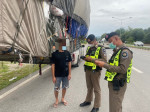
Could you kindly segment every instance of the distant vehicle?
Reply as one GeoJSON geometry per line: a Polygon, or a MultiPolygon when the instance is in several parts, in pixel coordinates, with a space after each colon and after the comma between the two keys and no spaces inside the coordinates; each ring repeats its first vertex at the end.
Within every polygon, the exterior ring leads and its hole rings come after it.
{"type": "Polygon", "coordinates": [[[136,41],[135,43],[134,41],[134,46],[144,46],[144,43],[140,41],[136,41]]]}
{"type": "Polygon", "coordinates": [[[105,40],[107,39],[103,38],[100,42],[99,40],[99,44],[102,45],[107,49],[111,48],[109,46],[109,42],[105,40]]]}

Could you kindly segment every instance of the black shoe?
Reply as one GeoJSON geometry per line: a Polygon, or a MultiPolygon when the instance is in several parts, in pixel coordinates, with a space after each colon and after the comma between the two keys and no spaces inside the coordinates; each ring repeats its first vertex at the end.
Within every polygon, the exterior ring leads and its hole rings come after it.
{"type": "Polygon", "coordinates": [[[98,112],[99,110],[99,108],[94,108],[90,111],[93,112],[98,112]]]}
{"type": "Polygon", "coordinates": [[[80,107],[82,107],[86,106],[91,105],[91,102],[86,102],[86,101],[82,103],[81,102],[80,107]]]}

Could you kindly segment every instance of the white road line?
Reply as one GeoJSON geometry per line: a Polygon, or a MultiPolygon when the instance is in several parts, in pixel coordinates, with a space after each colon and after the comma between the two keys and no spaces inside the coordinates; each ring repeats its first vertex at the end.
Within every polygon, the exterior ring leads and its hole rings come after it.
{"type": "Polygon", "coordinates": [[[142,74],[143,72],[138,69],[134,67],[131,68],[137,72],[142,74]]]}
{"type": "MultiPolygon", "coordinates": [[[[8,95],[16,90],[30,81],[34,79],[40,75],[38,74],[37,74],[32,77],[23,82],[10,90],[0,96],[0,100],[8,95]]],[[[51,67],[46,68],[48,69],[43,70],[43,73],[49,69],[51,67]]]]}

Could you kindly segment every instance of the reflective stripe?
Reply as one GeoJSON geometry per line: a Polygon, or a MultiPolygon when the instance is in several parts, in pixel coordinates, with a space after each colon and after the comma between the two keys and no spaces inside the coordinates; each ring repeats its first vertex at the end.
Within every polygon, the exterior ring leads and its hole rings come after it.
{"type": "MultiPolygon", "coordinates": [[[[107,70],[105,74],[106,78],[107,76],[107,81],[113,81],[114,78],[117,74],[117,72],[110,72],[107,70]]],[[[113,60],[112,59],[113,63],[110,62],[109,64],[113,66],[119,66],[119,62],[120,56],[119,58],[121,51],[121,49],[116,55],[114,59],[113,60]]],[[[127,79],[127,83],[131,82],[130,81],[131,74],[132,66],[132,59],[131,62],[127,70],[127,77],[126,77],[127,79]]]]}
{"type": "MultiPolygon", "coordinates": [[[[89,56],[93,59],[98,59],[99,54],[101,47],[98,47],[95,52],[95,56],[89,56]]],[[[91,62],[87,62],[86,60],[85,65],[88,66],[92,67],[92,70],[95,70],[96,68],[96,64],[95,64],[91,62]]],[[[88,52],[90,48],[91,47],[88,47],[86,53],[88,53],[88,52]]],[[[90,55],[86,55],[86,57],[88,56],[90,55]]]]}
{"type": "Polygon", "coordinates": [[[132,68],[132,59],[131,62],[127,71],[127,83],[131,82],[130,81],[131,74],[132,68]]]}

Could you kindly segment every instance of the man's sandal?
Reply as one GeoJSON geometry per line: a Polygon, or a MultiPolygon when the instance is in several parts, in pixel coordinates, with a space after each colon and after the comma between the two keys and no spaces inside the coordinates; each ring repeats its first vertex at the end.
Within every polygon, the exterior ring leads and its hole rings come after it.
{"type": "Polygon", "coordinates": [[[62,101],[62,102],[66,107],[68,103],[67,101],[62,101]]]}
{"type": "Polygon", "coordinates": [[[57,108],[58,106],[59,105],[55,103],[54,102],[53,107],[57,108]]]}

